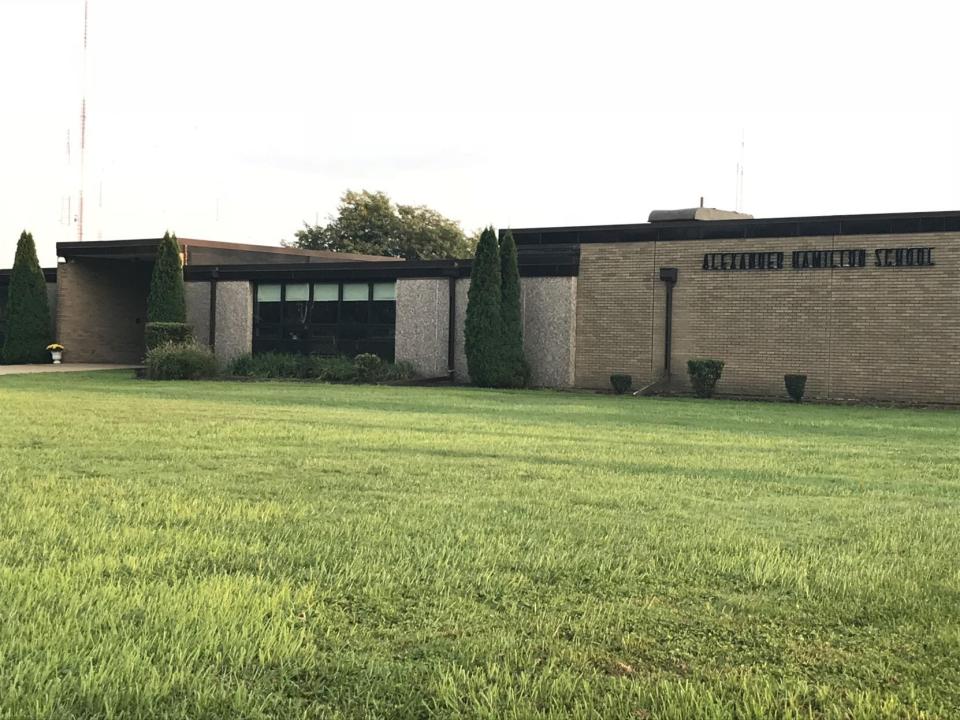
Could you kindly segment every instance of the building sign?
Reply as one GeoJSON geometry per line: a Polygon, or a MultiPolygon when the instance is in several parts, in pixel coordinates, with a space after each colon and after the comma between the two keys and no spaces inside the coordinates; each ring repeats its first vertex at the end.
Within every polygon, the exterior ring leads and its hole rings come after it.
{"type": "Polygon", "coordinates": [[[784,252],[742,252],[704,253],[702,270],[720,271],[781,270],[787,267],[795,270],[820,269],[863,268],[869,264],[875,267],[926,267],[935,265],[933,257],[934,247],[906,247],[902,248],[878,248],[872,251],[864,249],[818,250],[797,250],[788,254],[784,252]]]}

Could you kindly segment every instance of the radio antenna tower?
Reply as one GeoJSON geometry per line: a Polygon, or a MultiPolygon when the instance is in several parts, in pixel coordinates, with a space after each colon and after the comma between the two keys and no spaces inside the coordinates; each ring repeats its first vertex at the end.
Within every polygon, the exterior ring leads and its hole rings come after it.
{"type": "Polygon", "coordinates": [[[737,163],[736,192],[735,211],[740,212],[743,208],[743,187],[744,165],[745,130],[741,130],[741,140],[739,162],[737,163]]]}
{"type": "Polygon", "coordinates": [[[84,216],[85,148],[86,106],[87,46],[88,0],[84,0],[83,58],[82,95],[80,122],[80,183],[78,203],[78,241],[83,241],[84,216]]]}

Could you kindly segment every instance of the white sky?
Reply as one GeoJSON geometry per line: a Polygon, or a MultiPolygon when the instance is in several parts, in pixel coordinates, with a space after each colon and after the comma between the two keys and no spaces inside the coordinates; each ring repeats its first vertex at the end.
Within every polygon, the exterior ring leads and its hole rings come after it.
{"type": "MultiPolygon", "coordinates": [[[[86,240],[155,237],[168,228],[185,237],[278,244],[302,225],[332,213],[344,189],[384,190],[399,202],[429,205],[472,230],[482,225],[523,226],[644,222],[650,209],[693,206],[703,194],[708,206],[734,209],[737,167],[744,133],[744,210],[757,216],[960,209],[960,62],[956,49],[957,20],[946,2],[670,2],[330,1],[91,0],[87,71],[86,240]]],[[[0,0],[0,267],[10,267],[20,230],[32,230],[44,265],[55,263],[55,242],[77,239],[65,207],[76,211],[79,183],[79,109],[81,96],[83,0],[0,0]]]]}

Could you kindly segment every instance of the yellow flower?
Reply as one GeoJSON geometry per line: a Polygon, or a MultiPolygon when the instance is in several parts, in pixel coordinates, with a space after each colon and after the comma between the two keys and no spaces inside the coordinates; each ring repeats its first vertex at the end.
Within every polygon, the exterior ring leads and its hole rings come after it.
{"type": "Polygon", "coordinates": [[[64,346],[58,343],[52,343],[45,348],[49,351],[64,351],[64,346]]]}

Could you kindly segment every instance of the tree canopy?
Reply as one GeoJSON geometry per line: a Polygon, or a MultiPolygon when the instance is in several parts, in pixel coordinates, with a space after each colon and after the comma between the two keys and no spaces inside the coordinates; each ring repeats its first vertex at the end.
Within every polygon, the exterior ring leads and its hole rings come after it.
{"type": "Polygon", "coordinates": [[[12,364],[45,362],[51,358],[45,349],[51,338],[51,322],[44,275],[38,261],[34,240],[31,234],[24,231],[19,238],[9,284],[8,293],[6,335],[2,350],[3,362],[12,364]]]}
{"type": "Polygon", "coordinates": [[[462,258],[471,256],[472,246],[458,223],[427,207],[395,204],[384,192],[347,191],[342,197],[336,215],[329,216],[327,224],[308,225],[295,233],[295,246],[302,248],[389,256],[407,259],[432,259],[450,257],[462,258]]]}

